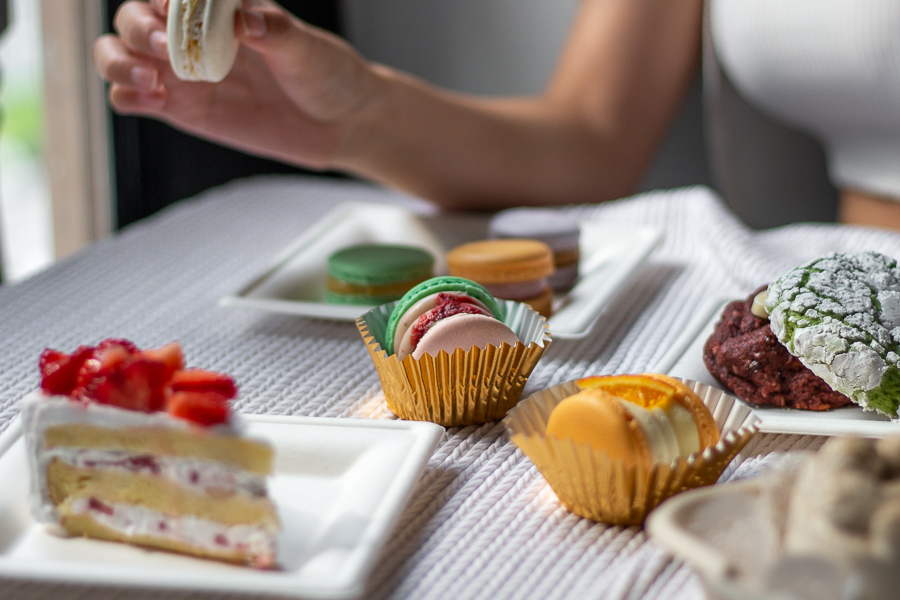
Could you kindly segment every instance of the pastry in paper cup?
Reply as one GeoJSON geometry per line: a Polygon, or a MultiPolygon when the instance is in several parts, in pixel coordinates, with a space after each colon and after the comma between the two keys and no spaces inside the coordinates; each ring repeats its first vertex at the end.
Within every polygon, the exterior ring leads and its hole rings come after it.
{"type": "Polygon", "coordinates": [[[589,444],[545,434],[551,412],[561,401],[583,390],[576,381],[569,381],[538,392],[519,403],[504,420],[512,440],[535,464],[566,508],[577,515],[597,521],[620,525],[641,525],[649,512],[668,497],[683,491],[715,483],[725,468],[758,430],[757,419],[750,409],[736,398],[708,385],[690,380],[681,381],[698,396],[709,410],[719,430],[720,439],[716,444],[684,457],[677,458],[670,463],[657,462],[649,468],[640,462],[631,463],[619,458],[614,459],[589,444]]]}
{"type": "Polygon", "coordinates": [[[388,406],[392,412],[403,419],[433,422],[445,426],[459,426],[484,423],[502,418],[519,400],[528,377],[550,343],[550,334],[545,319],[527,305],[511,301],[497,301],[504,322],[519,339],[514,346],[504,342],[498,346],[489,344],[483,349],[476,346],[469,349],[457,348],[449,353],[443,349],[435,356],[424,354],[417,358],[411,354],[400,360],[394,352],[385,352],[388,324],[397,303],[389,303],[372,309],[357,320],[357,326],[377,370],[388,406]]]}

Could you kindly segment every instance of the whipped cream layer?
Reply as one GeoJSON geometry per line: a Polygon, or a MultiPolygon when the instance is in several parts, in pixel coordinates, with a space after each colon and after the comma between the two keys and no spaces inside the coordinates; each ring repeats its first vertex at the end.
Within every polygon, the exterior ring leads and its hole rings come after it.
{"type": "MultiPolygon", "coordinates": [[[[88,450],[62,447],[50,449],[44,448],[43,441],[48,428],[59,425],[83,424],[113,429],[135,427],[162,428],[173,430],[188,431],[195,426],[181,419],[175,418],[163,412],[147,413],[122,409],[111,406],[74,401],[64,396],[50,396],[39,390],[24,398],[21,416],[23,421],[24,439],[31,472],[30,497],[32,513],[36,520],[45,523],[59,523],[59,515],[50,498],[46,478],[47,467],[52,459],[60,459],[70,463],[90,460],[87,453],[78,459],[77,454],[88,450]]],[[[190,482],[192,469],[191,463],[212,462],[172,457],[167,471],[190,482]]],[[[235,413],[229,423],[208,428],[218,435],[237,435],[243,426],[235,413]]],[[[215,472],[205,469],[203,474],[198,474],[198,481],[220,481],[229,477],[224,472],[228,467],[216,465],[220,470],[215,472]]],[[[239,478],[246,486],[247,491],[259,489],[258,485],[248,480],[255,475],[244,472],[248,479],[239,478]]],[[[129,457],[126,451],[117,456],[109,455],[110,462],[127,461],[129,457]]]]}
{"type": "Polygon", "coordinates": [[[255,497],[265,497],[267,492],[266,477],[215,462],[191,458],[166,457],[128,451],[62,447],[57,447],[42,452],[40,456],[41,462],[48,464],[54,460],[58,460],[78,469],[101,469],[133,474],[140,474],[158,477],[175,482],[184,487],[200,494],[230,495],[236,493],[240,493],[255,497]]]}
{"type": "Polygon", "coordinates": [[[173,516],[134,505],[104,502],[91,497],[67,500],[62,508],[65,515],[88,515],[101,525],[128,537],[147,536],[169,540],[211,552],[229,552],[238,551],[248,553],[252,556],[253,566],[264,568],[273,566],[276,552],[277,529],[255,525],[228,525],[188,515],[173,516]]]}
{"type": "Polygon", "coordinates": [[[697,427],[689,411],[676,402],[670,402],[664,407],[655,407],[648,409],[631,402],[620,402],[632,417],[641,427],[649,444],[654,462],[670,463],[680,457],[687,457],[692,453],[700,450],[700,439],[697,427]]]}

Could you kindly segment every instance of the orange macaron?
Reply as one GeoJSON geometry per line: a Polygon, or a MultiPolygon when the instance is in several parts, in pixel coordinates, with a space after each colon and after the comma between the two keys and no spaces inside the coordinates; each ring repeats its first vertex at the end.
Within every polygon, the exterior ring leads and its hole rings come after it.
{"type": "Polygon", "coordinates": [[[546,278],[554,272],[553,252],[548,245],[540,241],[528,239],[503,239],[472,242],[454,248],[447,254],[447,263],[451,275],[473,280],[485,287],[496,297],[526,303],[544,316],[550,317],[552,302],[552,292],[546,278]]]}

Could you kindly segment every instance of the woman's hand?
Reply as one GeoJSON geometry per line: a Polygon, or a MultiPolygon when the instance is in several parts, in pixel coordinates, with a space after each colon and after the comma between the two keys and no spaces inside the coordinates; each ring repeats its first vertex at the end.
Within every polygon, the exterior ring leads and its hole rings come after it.
{"type": "Polygon", "coordinates": [[[556,70],[543,95],[527,98],[479,98],[444,91],[384,66],[368,64],[339,38],[304,24],[265,0],[246,0],[234,23],[241,45],[233,71],[221,83],[184,82],[175,78],[167,60],[165,26],[166,0],[128,1],[118,11],[115,22],[118,35],[103,36],[95,45],[95,59],[103,75],[112,82],[111,101],[117,111],[160,118],[188,132],[257,154],[308,167],[342,169],[454,208],[495,209],[514,205],[595,202],[631,193],[660,143],[694,73],[699,53],[702,0],[581,0],[573,28],[556,70]]]}
{"type": "Polygon", "coordinates": [[[218,84],[178,80],[168,63],[166,17],[168,0],[128,1],[120,7],[115,16],[116,35],[102,36],[94,45],[94,59],[102,75],[111,82],[110,101],[117,112],[158,118],[188,132],[250,152],[313,168],[329,168],[335,164],[351,121],[373,98],[378,86],[378,75],[355,51],[337,37],[304,24],[274,4],[245,1],[242,10],[236,14],[235,27],[241,46],[232,72],[218,84]]]}

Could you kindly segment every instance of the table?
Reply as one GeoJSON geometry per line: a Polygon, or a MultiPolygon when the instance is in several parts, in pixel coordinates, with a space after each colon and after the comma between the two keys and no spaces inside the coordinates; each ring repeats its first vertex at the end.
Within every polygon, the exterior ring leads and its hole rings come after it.
{"type": "MultiPolygon", "coordinates": [[[[334,417],[393,418],[381,399],[378,379],[355,325],[217,307],[217,301],[263,271],[282,248],[340,201],[417,202],[413,199],[366,184],[295,177],[262,177],[232,183],[171,207],[13,287],[0,288],[0,431],[17,414],[20,398],[38,385],[37,356],[47,346],[68,350],[112,336],[130,338],[143,347],[181,340],[190,364],[232,373],[241,385],[240,412],[334,417]]],[[[565,511],[532,463],[509,440],[499,422],[448,430],[371,575],[364,598],[551,598],[692,599],[704,597],[697,575],[638,529],[595,524],[565,511]]],[[[645,371],[661,359],[699,305],[712,294],[739,297],[804,261],[829,251],[876,250],[900,257],[900,235],[838,225],[802,224],[761,232],[747,230],[708,188],[697,187],[649,193],[608,204],[562,209],[622,223],[659,226],[667,232],[665,242],[604,313],[592,334],[583,340],[554,342],[532,375],[526,394],[579,376],[645,371]]],[[[726,471],[723,481],[753,476],[783,452],[819,448],[822,438],[759,434],[726,471]]],[[[5,597],[162,597],[142,592],[0,581],[5,597]]],[[[207,597],[202,594],[168,594],[164,597],[207,597]]]]}

